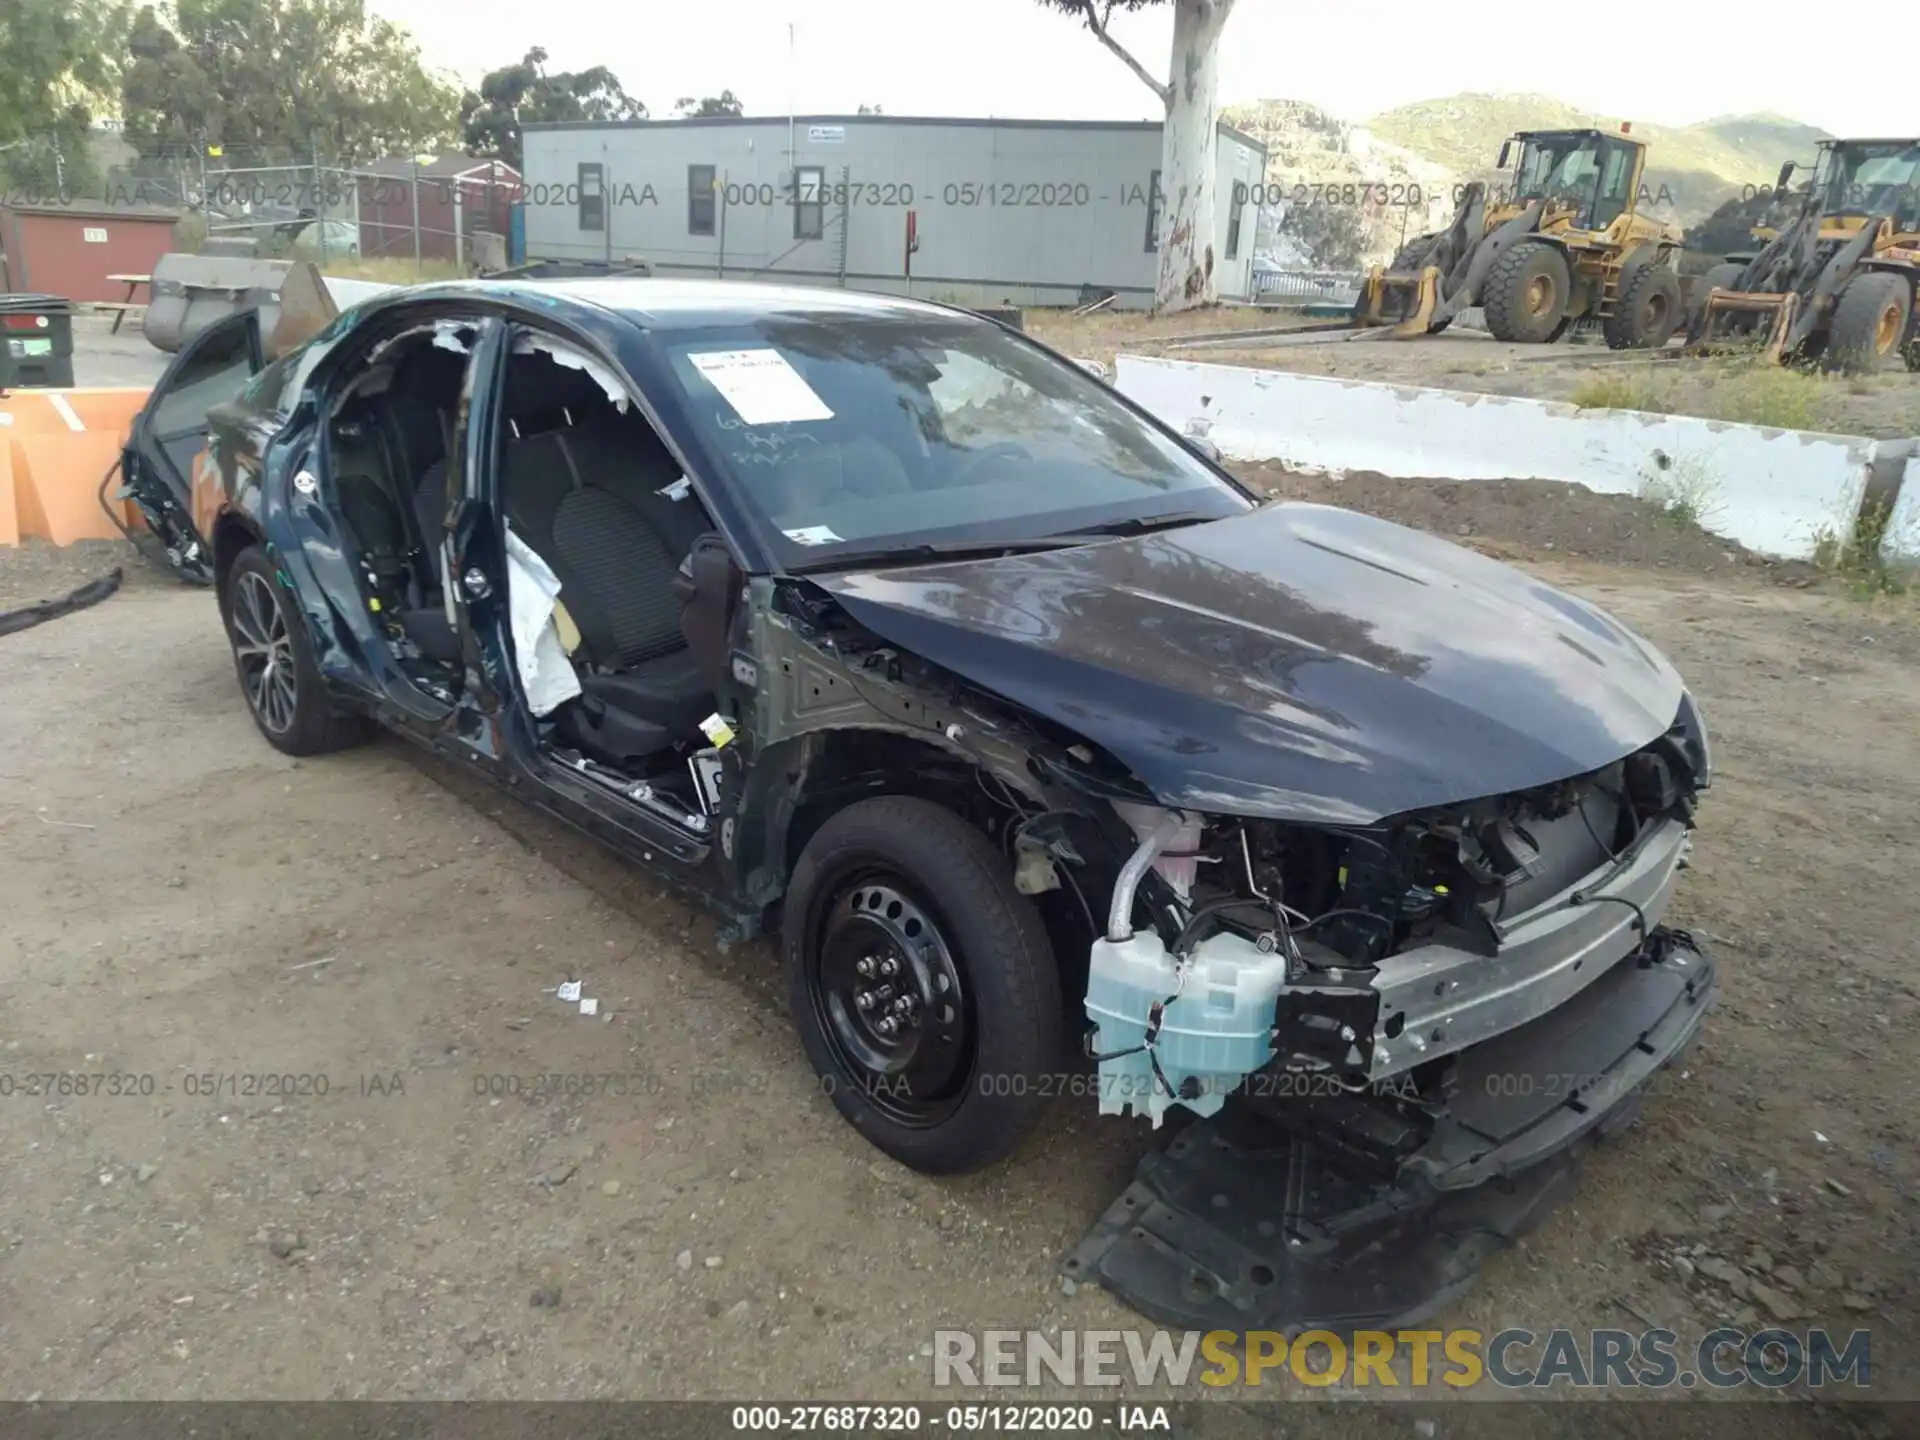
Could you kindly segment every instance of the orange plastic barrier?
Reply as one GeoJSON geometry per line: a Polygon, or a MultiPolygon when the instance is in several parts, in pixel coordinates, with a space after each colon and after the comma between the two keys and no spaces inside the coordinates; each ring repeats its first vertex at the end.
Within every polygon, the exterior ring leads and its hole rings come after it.
{"type": "MultiPolygon", "coordinates": [[[[99,504],[98,494],[103,478],[118,458],[133,421],[149,396],[145,388],[91,388],[17,389],[0,400],[0,545],[17,545],[23,537],[39,537],[61,546],[85,539],[113,539],[119,536],[99,504]]],[[[132,505],[114,501],[129,525],[140,523],[132,505]]]]}

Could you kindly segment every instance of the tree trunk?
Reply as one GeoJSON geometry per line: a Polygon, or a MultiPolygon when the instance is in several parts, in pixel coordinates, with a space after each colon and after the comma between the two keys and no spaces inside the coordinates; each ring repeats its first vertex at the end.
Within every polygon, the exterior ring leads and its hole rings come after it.
{"type": "Polygon", "coordinates": [[[1235,0],[1175,0],[1172,48],[1163,141],[1159,264],[1154,311],[1171,312],[1217,303],[1216,262],[1217,75],[1219,39],[1235,0]]]}

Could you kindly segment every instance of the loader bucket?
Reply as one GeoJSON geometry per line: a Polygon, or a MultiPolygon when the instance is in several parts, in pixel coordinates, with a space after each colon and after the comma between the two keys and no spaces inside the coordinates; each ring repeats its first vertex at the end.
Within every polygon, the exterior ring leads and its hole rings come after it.
{"type": "Polygon", "coordinates": [[[1410,338],[1427,335],[1439,300],[1440,269],[1428,266],[1416,273],[1390,273],[1377,266],[1371,271],[1353,310],[1353,324],[1367,327],[1392,326],[1390,338],[1410,338]]]}
{"type": "Polygon", "coordinates": [[[148,341],[162,351],[173,353],[209,326],[226,317],[249,309],[258,311],[264,356],[272,360],[315,334],[339,313],[315,266],[308,262],[170,253],[155,262],[143,330],[148,341]]]}
{"type": "Polygon", "coordinates": [[[1700,310],[1688,348],[1691,353],[1703,353],[1722,346],[1734,336],[1750,343],[1756,331],[1760,337],[1760,354],[1767,363],[1778,363],[1785,351],[1787,338],[1797,312],[1799,297],[1796,293],[1741,292],[1717,287],[1710,292],[1700,310]]]}

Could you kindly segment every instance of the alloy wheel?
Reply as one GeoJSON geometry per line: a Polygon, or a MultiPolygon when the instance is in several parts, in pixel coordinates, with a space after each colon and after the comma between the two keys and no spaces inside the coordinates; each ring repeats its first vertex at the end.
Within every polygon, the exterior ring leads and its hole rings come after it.
{"type": "Polygon", "coordinates": [[[267,579],[253,570],[243,570],[237,579],[231,614],[233,645],[248,703],[261,724],[274,735],[284,735],[293,726],[297,705],[295,659],[285,617],[278,597],[267,579]]]}

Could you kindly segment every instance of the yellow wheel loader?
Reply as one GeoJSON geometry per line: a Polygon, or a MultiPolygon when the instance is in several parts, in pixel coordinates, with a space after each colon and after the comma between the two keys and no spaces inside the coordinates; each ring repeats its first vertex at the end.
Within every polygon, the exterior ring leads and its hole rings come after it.
{"type": "MultiPolygon", "coordinates": [[[[1902,358],[1910,369],[1920,370],[1920,138],[1822,141],[1810,184],[1785,222],[1755,227],[1756,252],[1729,257],[1706,274],[1689,329],[1689,346],[1708,350],[1730,340],[1757,340],[1767,360],[1818,359],[1826,368],[1856,373],[1874,372],[1902,358]]],[[[1796,166],[1791,161],[1782,167],[1775,190],[1784,196],[1796,166]]]]}
{"type": "Polygon", "coordinates": [[[1500,340],[1536,343],[1555,341],[1576,319],[1599,318],[1607,343],[1615,349],[1664,346],[1683,318],[1681,288],[1672,261],[1682,239],[1678,229],[1638,212],[1647,146],[1623,133],[1595,129],[1520,132],[1503,144],[1496,167],[1508,176],[1493,195],[1478,181],[1467,186],[1462,204],[1448,229],[1408,241],[1390,265],[1373,269],[1353,310],[1353,325],[1390,326],[1396,339],[1438,332],[1466,308],[1481,306],[1490,332],[1500,340]]]}

